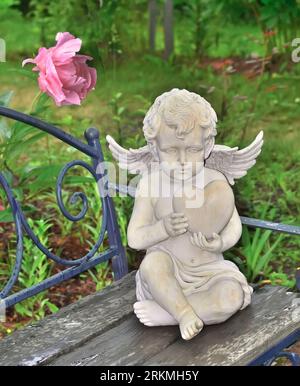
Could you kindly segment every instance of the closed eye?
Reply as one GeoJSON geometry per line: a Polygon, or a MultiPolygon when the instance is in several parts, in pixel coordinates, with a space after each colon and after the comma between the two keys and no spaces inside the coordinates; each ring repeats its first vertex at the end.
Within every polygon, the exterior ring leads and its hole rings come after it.
{"type": "Polygon", "coordinates": [[[202,149],[203,148],[194,147],[190,147],[186,150],[188,150],[188,152],[192,153],[196,153],[201,151],[202,149]]]}
{"type": "Polygon", "coordinates": [[[167,148],[169,149],[164,149],[163,151],[168,154],[174,154],[178,151],[177,150],[176,148],[167,148]]]}

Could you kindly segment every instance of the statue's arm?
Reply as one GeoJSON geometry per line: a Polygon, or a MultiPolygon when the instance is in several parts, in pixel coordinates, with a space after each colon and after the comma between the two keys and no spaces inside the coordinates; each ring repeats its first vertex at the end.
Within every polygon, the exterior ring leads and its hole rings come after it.
{"type": "Polygon", "coordinates": [[[128,244],[131,248],[140,250],[148,248],[170,237],[165,228],[163,220],[158,221],[154,220],[153,209],[152,205],[151,198],[147,197],[136,197],[133,212],[129,224],[128,228],[127,233],[128,244]]]}
{"type": "Polygon", "coordinates": [[[242,232],[242,226],[240,218],[236,208],[234,208],[234,211],[232,216],[230,220],[227,225],[220,234],[220,235],[222,239],[222,252],[226,251],[232,247],[237,243],[241,236],[242,232]]]}

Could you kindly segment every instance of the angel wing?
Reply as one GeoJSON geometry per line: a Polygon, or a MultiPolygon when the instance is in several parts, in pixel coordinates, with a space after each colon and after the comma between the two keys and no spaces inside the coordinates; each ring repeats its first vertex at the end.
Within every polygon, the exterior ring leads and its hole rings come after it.
{"type": "Polygon", "coordinates": [[[118,161],[119,167],[123,169],[127,169],[129,173],[134,174],[141,174],[148,170],[151,163],[157,163],[154,158],[147,145],[138,149],[126,149],[119,145],[111,136],[107,135],[106,139],[109,145],[109,148],[114,158],[118,161]]]}
{"type": "Polygon", "coordinates": [[[234,180],[242,177],[246,175],[248,170],[256,163],[256,159],[260,153],[263,143],[263,131],[260,131],[254,141],[247,147],[243,149],[239,150],[238,147],[231,148],[227,146],[219,145],[215,145],[210,155],[206,160],[206,167],[217,170],[224,174],[230,184],[234,185],[235,181],[234,180]]]}

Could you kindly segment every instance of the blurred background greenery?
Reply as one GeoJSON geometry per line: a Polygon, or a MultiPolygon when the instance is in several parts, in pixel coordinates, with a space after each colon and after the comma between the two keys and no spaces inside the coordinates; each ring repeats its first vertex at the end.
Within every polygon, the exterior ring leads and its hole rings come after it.
{"type": "MultiPolygon", "coordinates": [[[[292,41],[300,35],[300,0],[68,0],[61,2],[50,0],[0,0],[0,38],[6,42],[6,61],[0,63],[0,104],[34,115],[53,123],[82,140],[85,128],[92,126],[99,128],[106,159],[112,159],[105,145],[105,134],[112,134],[126,147],[139,147],[145,143],[142,133],[142,119],[156,96],[175,87],[188,89],[205,97],[214,106],[219,118],[217,144],[246,146],[262,128],[265,133],[265,144],[256,166],[234,186],[240,215],[300,225],[300,149],[299,92],[300,64],[292,60],[292,41]],[[95,59],[89,64],[97,68],[98,83],[81,106],[66,106],[58,108],[47,97],[35,98],[38,91],[36,76],[29,68],[21,69],[22,59],[36,56],[39,46],[49,47],[54,45],[55,34],[67,31],[83,40],[81,53],[90,55],[95,59]]],[[[84,222],[72,224],[58,212],[54,190],[56,178],[62,166],[70,160],[83,157],[77,151],[28,127],[0,119],[0,168],[7,178],[30,221],[31,226],[49,248],[65,258],[75,259],[86,253],[96,238],[101,224],[101,206],[98,201],[95,185],[84,171],[77,169],[65,180],[65,198],[80,185],[90,198],[90,207],[84,222]]],[[[294,273],[299,262],[300,238],[245,228],[240,243],[225,256],[234,261],[251,282],[278,284],[295,289],[294,273]]],[[[0,326],[0,334],[4,335],[33,319],[38,319],[87,294],[100,289],[112,281],[112,275],[109,264],[103,264],[75,279],[21,303],[9,312],[7,323],[0,326]]],[[[15,255],[14,227],[5,196],[0,192],[0,287],[4,286],[13,266],[15,255]]],[[[24,266],[15,290],[29,286],[62,269],[50,263],[28,239],[25,243],[24,266]]],[[[124,245],[126,245],[126,229],[132,207],[132,199],[116,197],[115,202],[124,245]]],[[[126,248],[131,270],[137,268],[143,255],[126,248]]]]}

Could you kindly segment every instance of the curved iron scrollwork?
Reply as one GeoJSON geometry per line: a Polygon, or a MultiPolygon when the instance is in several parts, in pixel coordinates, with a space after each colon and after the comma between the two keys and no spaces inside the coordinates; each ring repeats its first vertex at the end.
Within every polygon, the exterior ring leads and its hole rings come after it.
{"type": "MultiPolygon", "coordinates": [[[[0,298],[6,297],[16,282],[21,268],[23,253],[23,229],[37,247],[49,258],[59,264],[66,266],[77,266],[92,258],[99,248],[103,241],[107,224],[107,206],[100,189],[100,197],[102,204],[102,220],[101,229],[97,240],[89,252],[84,256],[75,260],[67,260],[60,257],[51,252],[47,247],[42,244],[29,225],[27,220],[19,204],[15,199],[12,191],[2,173],[0,173],[0,183],[6,194],[10,206],[12,210],[14,221],[16,227],[17,245],[16,259],[11,277],[0,294],[0,298]]],[[[73,221],[78,221],[84,219],[88,209],[88,200],[84,192],[77,192],[73,193],[69,201],[73,205],[80,199],[82,200],[83,207],[80,213],[75,216],[68,212],[63,202],[62,195],[62,186],[63,180],[67,172],[74,166],[81,166],[90,172],[97,182],[97,176],[92,167],[86,163],[80,160],[75,160],[65,165],[59,174],[56,186],[56,193],[59,207],[64,216],[73,221]]],[[[100,183],[99,186],[101,190],[100,183]]]]}
{"type": "Polygon", "coordinates": [[[99,180],[97,175],[92,167],[88,164],[80,160],[76,160],[70,162],[64,166],[59,175],[56,186],[56,192],[58,205],[63,215],[71,221],[79,221],[85,218],[88,208],[88,201],[85,193],[81,192],[77,192],[73,193],[69,200],[70,204],[75,204],[80,199],[82,202],[83,207],[79,214],[75,216],[68,212],[63,202],[62,193],[62,186],[63,180],[66,174],[72,167],[76,166],[80,166],[84,168],[90,172],[94,178],[98,185],[99,193],[102,204],[102,224],[100,232],[98,239],[95,244],[92,248],[86,255],[79,259],[72,263],[77,263],[75,264],[68,264],[73,262],[64,260],[64,265],[76,265],[80,264],[84,261],[88,260],[93,257],[99,248],[103,241],[105,232],[107,227],[107,207],[106,202],[104,199],[104,189],[101,182],[99,180]]]}
{"type": "Polygon", "coordinates": [[[289,348],[300,339],[300,329],[296,327],[296,330],[286,336],[278,342],[263,353],[257,357],[248,364],[250,366],[272,366],[275,360],[284,357],[290,361],[293,366],[300,366],[300,358],[299,354],[289,351],[283,351],[288,348],[289,348]]]}
{"type": "Polygon", "coordinates": [[[85,133],[88,144],[82,142],[54,126],[42,121],[37,118],[0,106],[0,115],[28,124],[46,132],[86,154],[91,157],[92,165],[80,160],[75,160],[68,163],[63,167],[58,176],[56,186],[56,194],[58,206],[61,212],[68,220],[75,222],[85,219],[88,209],[88,198],[83,191],[72,193],[68,203],[72,205],[81,203],[81,211],[75,215],[68,210],[63,200],[62,189],[64,179],[69,170],[76,166],[81,167],[88,171],[96,181],[102,206],[102,222],[98,237],[93,246],[87,254],[75,260],[66,260],[54,254],[44,245],[40,241],[31,228],[4,175],[0,172],[0,187],[3,188],[13,215],[17,239],[16,258],[11,276],[0,293],[0,299],[5,301],[6,306],[10,306],[87,270],[102,262],[112,259],[112,266],[116,280],[128,273],[127,261],[124,249],[122,245],[113,204],[111,198],[105,194],[104,179],[102,174],[97,173],[97,167],[103,163],[103,155],[99,140],[99,133],[95,128],[88,129],[85,133]],[[9,295],[18,278],[21,268],[23,256],[23,231],[40,250],[50,259],[66,267],[66,269],[31,287],[9,295]],[[96,253],[103,242],[106,230],[108,234],[109,244],[108,249],[101,253],[96,253]]]}
{"type": "Polygon", "coordinates": [[[296,367],[300,366],[300,358],[299,354],[292,352],[286,352],[284,351],[277,354],[277,355],[270,360],[265,363],[265,366],[272,366],[275,361],[281,358],[285,358],[289,360],[292,366],[296,366],[296,367]]]}
{"type": "MultiPolygon", "coordinates": [[[[21,218],[22,224],[27,234],[38,248],[48,257],[57,263],[67,266],[72,266],[79,265],[94,256],[103,241],[107,223],[107,210],[105,201],[103,199],[103,195],[101,195],[102,207],[102,225],[98,239],[92,249],[84,256],[78,259],[72,261],[63,259],[55,255],[44,246],[40,242],[31,229],[22,211],[21,214],[21,218]]],[[[74,192],[70,199],[71,203],[74,204],[80,196],[83,203],[83,208],[77,216],[72,216],[65,208],[62,198],[62,182],[65,175],[69,169],[75,166],[81,166],[88,170],[94,177],[97,183],[97,177],[90,165],[89,165],[82,161],[78,160],[69,163],[64,167],[60,173],[57,181],[56,192],[58,200],[58,205],[64,216],[73,221],[78,221],[84,218],[88,209],[87,196],[82,192],[74,192]]]]}
{"type": "Polygon", "coordinates": [[[9,204],[12,210],[16,231],[17,240],[16,251],[16,259],[14,267],[11,276],[1,292],[0,293],[0,299],[5,298],[11,290],[13,286],[18,278],[21,267],[23,255],[23,241],[22,226],[22,222],[18,203],[15,199],[11,190],[3,174],[0,172],[0,184],[4,190],[9,204]]]}
{"type": "Polygon", "coordinates": [[[77,160],[69,163],[62,169],[59,175],[57,180],[56,191],[57,199],[59,207],[64,216],[71,221],[78,221],[84,218],[86,214],[88,208],[88,204],[86,195],[82,192],[74,192],[70,198],[69,202],[74,205],[80,198],[84,207],[79,214],[75,216],[68,212],[63,202],[62,195],[62,186],[63,180],[68,170],[75,166],[81,166],[90,172],[97,181],[96,174],[91,166],[82,161],[77,160]]]}

